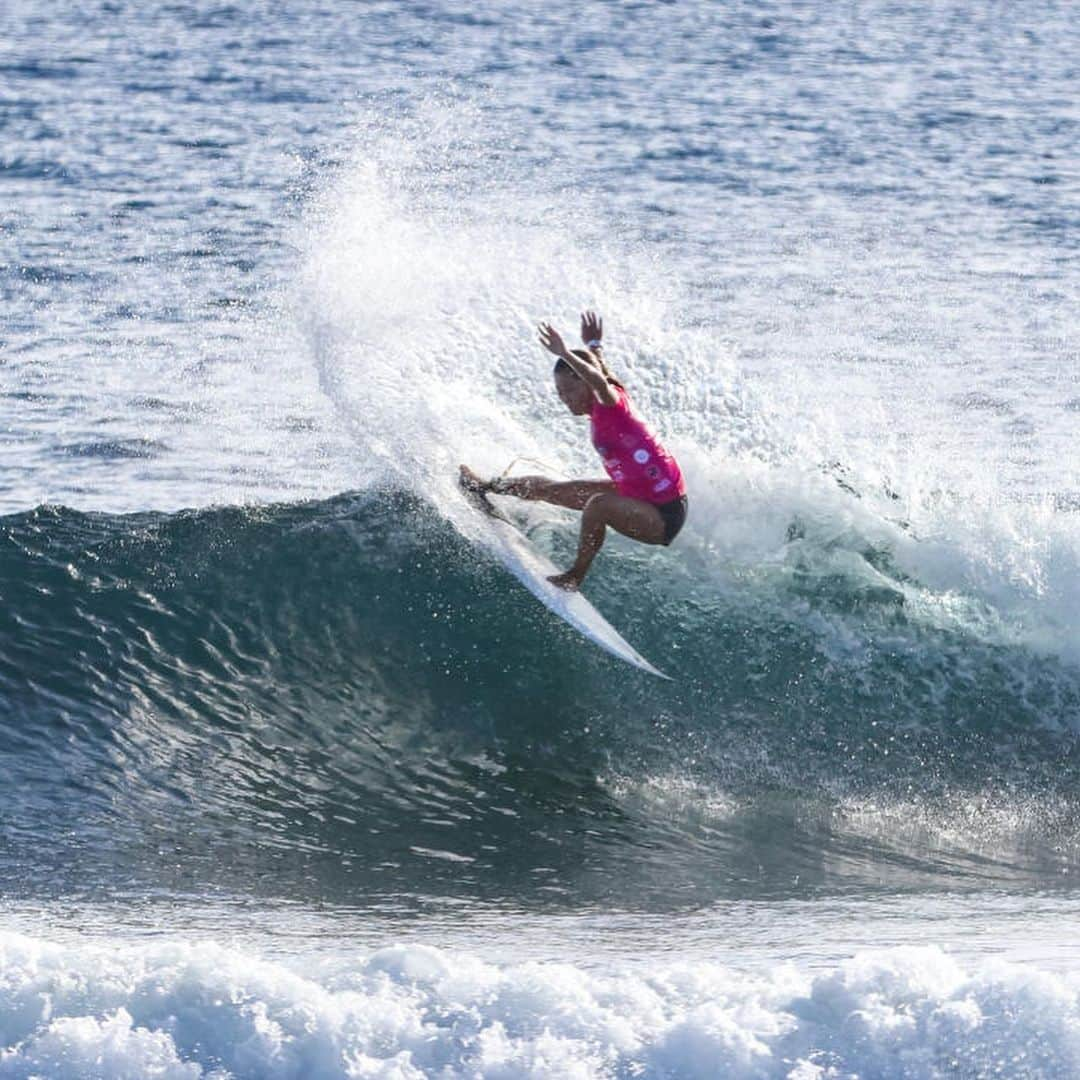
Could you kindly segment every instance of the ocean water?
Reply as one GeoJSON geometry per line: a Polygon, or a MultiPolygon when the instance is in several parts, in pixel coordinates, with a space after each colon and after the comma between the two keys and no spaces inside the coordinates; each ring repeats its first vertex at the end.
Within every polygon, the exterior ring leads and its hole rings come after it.
{"type": "MultiPolygon", "coordinates": [[[[203,1078],[1070,1078],[1080,1073],[1080,325],[1080,18],[1070,2],[719,0],[713,3],[172,2],[4,0],[0,24],[0,1077],[203,1078]],[[673,683],[620,666],[549,615],[492,559],[454,485],[457,463],[595,476],[586,430],[560,406],[533,329],[542,318],[572,332],[583,307],[603,313],[611,362],[683,466],[692,500],[688,526],[669,550],[608,541],[584,591],[673,683]]],[[[573,515],[531,505],[513,510],[536,545],[565,562],[575,542],[573,515]]]]}

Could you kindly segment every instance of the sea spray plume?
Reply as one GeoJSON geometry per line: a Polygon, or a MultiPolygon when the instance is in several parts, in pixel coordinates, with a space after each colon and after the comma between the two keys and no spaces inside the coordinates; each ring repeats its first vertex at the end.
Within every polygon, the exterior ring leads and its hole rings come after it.
{"type": "Polygon", "coordinates": [[[499,155],[499,142],[479,145],[475,118],[436,108],[439,120],[374,118],[360,137],[358,159],[329,183],[312,214],[300,304],[319,377],[358,439],[360,456],[388,463],[444,505],[457,497],[446,488],[458,460],[466,458],[495,473],[519,455],[543,458],[568,473],[592,461],[560,412],[532,338],[537,311],[575,310],[582,297],[599,297],[616,325],[625,363],[638,374],[641,395],[655,396],[666,426],[675,432],[702,415],[709,384],[702,365],[721,362],[705,350],[677,356],[678,320],[671,315],[672,278],[589,216],[580,196],[565,189],[566,162],[514,175],[499,155]],[[683,374],[676,380],[663,378],[678,363],[683,374]],[[497,184],[484,170],[494,156],[497,184]]]}
{"type": "MultiPolygon", "coordinates": [[[[794,369],[783,406],[800,414],[780,413],[737,367],[717,327],[685,324],[678,280],[654,250],[644,251],[581,209],[582,195],[567,187],[572,157],[542,169],[513,153],[513,135],[498,131],[467,101],[434,97],[411,112],[373,109],[356,125],[356,155],[326,183],[306,220],[305,263],[295,300],[319,380],[354,439],[357,485],[391,477],[432,499],[461,529],[471,524],[452,485],[456,464],[463,459],[494,475],[519,455],[541,459],[568,476],[593,467],[585,439],[559,411],[530,340],[536,311],[576,310],[585,296],[603,304],[621,370],[685,468],[696,508],[675,556],[693,564],[701,589],[725,589],[735,580],[774,574],[810,582],[840,576],[866,579],[925,617],[997,639],[1070,653],[1080,604],[1077,524],[1050,501],[1019,504],[993,489],[943,494],[929,453],[921,458],[887,439],[878,447],[848,441],[842,427],[810,394],[814,372],[794,369]]],[[[532,505],[524,511],[533,525],[560,521],[558,514],[532,505]]],[[[887,426],[889,407],[881,402],[881,423],[887,426]]]]}

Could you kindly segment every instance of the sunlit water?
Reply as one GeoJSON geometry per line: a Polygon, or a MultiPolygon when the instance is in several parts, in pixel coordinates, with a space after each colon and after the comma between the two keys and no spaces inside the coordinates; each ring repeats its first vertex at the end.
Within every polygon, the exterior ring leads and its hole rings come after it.
{"type": "MultiPolygon", "coordinates": [[[[0,9],[0,541],[0,1076],[319,1076],[1071,1076],[1080,1071],[1076,889],[1080,886],[1080,555],[1077,76],[1080,25],[1071,4],[548,4],[9,4],[0,9]],[[496,472],[521,455],[565,476],[596,471],[584,429],[557,402],[533,328],[543,318],[570,332],[584,306],[603,312],[611,361],[685,468],[691,519],[670,551],[607,545],[586,592],[642,652],[676,677],[670,688],[621,668],[557,624],[484,554],[453,480],[459,460],[496,472]]],[[[520,522],[558,560],[571,551],[572,519],[533,508],[520,522]]]]}

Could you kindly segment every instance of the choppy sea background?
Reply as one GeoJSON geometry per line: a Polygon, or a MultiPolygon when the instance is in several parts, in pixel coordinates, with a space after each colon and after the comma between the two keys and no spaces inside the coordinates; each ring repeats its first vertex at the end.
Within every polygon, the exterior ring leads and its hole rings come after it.
{"type": "MultiPolygon", "coordinates": [[[[326,1078],[1073,1077],[1080,1074],[1080,172],[1080,18],[1069,0],[652,3],[67,1],[4,0],[0,24],[0,1077],[326,1078]],[[664,684],[612,660],[553,619],[489,555],[452,484],[459,460],[494,472],[525,455],[563,476],[596,474],[585,428],[560,406],[532,328],[542,318],[570,331],[585,306],[604,314],[611,362],[684,467],[692,496],[689,525],[669,551],[609,541],[585,593],[674,683],[664,684]]],[[[519,523],[557,561],[573,551],[573,516],[528,506],[519,523]]]]}

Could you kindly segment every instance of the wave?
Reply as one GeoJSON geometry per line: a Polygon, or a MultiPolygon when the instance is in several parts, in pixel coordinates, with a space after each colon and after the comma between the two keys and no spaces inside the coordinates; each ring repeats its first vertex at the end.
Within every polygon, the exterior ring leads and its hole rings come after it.
{"type": "Polygon", "coordinates": [[[6,933],[0,937],[1,1012],[5,1018],[0,1076],[159,1076],[174,1080],[364,1076],[427,1077],[575,1076],[786,1078],[884,1076],[933,1077],[1007,1075],[1018,1078],[1066,1078],[1080,1071],[1080,1011],[1075,980],[1025,966],[991,961],[965,969],[937,948],[901,948],[861,954],[815,976],[785,968],[749,975],[708,961],[595,976],[571,965],[533,963],[499,966],[426,946],[395,945],[326,971],[297,969],[208,943],[70,947],[6,933]]]}
{"type": "MultiPolygon", "coordinates": [[[[117,881],[183,890],[220,881],[334,897],[461,895],[527,904],[604,903],[617,894],[648,906],[686,906],[735,893],[887,882],[897,886],[1069,877],[1077,868],[1080,675],[1067,661],[981,635],[981,623],[942,625],[905,601],[915,587],[881,549],[846,549],[846,576],[833,556],[816,561],[807,537],[791,539],[797,562],[729,589],[705,589],[691,551],[680,556],[612,543],[589,586],[595,601],[642,651],[677,676],[671,687],[624,669],[557,621],[427,502],[405,491],[382,488],[315,503],[115,516],[48,507],[2,519],[0,578],[6,602],[0,620],[0,751],[12,782],[3,793],[6,862],[32,879],[44,844],[62,869],[54,887],[91,891],[117,881]]],[[[524,527],[557,554],[572,538],[545,519],[524,527]]]]}

